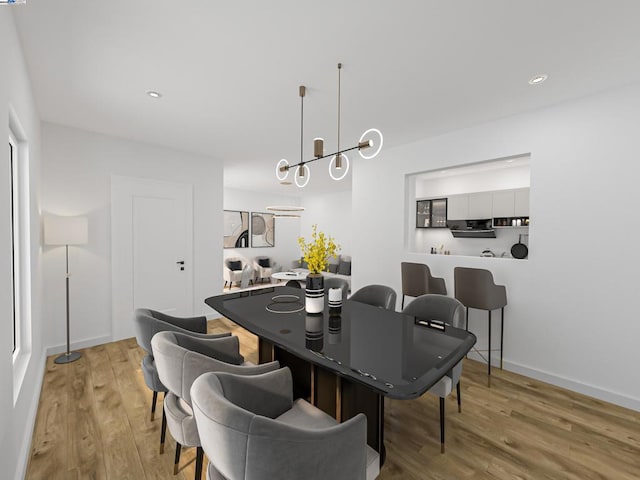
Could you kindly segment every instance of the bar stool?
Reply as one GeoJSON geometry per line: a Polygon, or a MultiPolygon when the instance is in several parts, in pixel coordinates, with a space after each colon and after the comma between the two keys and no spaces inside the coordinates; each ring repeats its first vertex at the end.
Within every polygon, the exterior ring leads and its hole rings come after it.
{"type": "Polygon", "coordinates": [[[501,309],[500,359],[500,368],[503,369],[503,338],[504,316],[504,308],[507,304],[506,290],[505,286],[495,284],[491,271],[483,269],[460,267],[454,267],[455,298],[459,300],[465,307],[466,311],[466,328],[468,331],[468,324],[469,308],[473,308],[488,311],[488,355],[487,359],[488,369],[488,384],[490,387],[491,373],[491,330],[492,310],[501,309]]]}
{"type": "Polygon", "coordinates": [[[401,262],[402,294],[402,303],[401,308],[404,309],[405,296],[416,297],[426,294],[433,294],[448,295],[444,278],[433,277],[428,266],[424,264],[407,262],[401,262]]]}

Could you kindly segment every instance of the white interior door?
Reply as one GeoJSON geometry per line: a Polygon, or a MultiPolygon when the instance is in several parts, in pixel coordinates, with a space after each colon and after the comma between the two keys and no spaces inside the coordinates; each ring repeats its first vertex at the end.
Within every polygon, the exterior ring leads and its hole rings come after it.
{"type": "Polygon", "coordinates": [[[193,197],[191,185],[169,182],[113,176],[111,182],[112,256],[113,340],[134,337],[133,318],[133,309],[145,307],[180,316],[192,315],[193,310],[193,197]]]}

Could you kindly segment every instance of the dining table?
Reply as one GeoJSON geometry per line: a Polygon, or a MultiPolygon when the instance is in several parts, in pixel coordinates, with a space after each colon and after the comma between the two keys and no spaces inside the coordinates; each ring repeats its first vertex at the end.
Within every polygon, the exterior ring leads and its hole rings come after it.
{"type": "Polygon", "coordinates": [[[476,337],[471,333],[428,318],[419,318],[347,299],[338,307],[325,303],[324,311],[318,314],[306,314],[304,290],[283,286],[265,288],[213,296],[206,299],[205,303],[220,314],[257,336],[259,363],[277,360],[292,371],[295,398],[304,398],[339,421],[344,421],[362,412],[367,416],[367,443],[379,453],[382,465],[385,459],[384,436],[384,398],[408,400],[420,397],[462,360],[476,342],[476,337]]]}

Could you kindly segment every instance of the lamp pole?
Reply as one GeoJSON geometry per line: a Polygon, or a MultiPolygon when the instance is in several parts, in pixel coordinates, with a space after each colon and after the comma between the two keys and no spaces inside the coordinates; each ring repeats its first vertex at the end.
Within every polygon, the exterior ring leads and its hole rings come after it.
{"type": "Polygon", "coordinates": [[[66,287],[66,352],[57,357],[54,361],[57,364],[66,364],[75,361],[81,357],[80,352],[70,352],[70,313],[69,290],[69,280],[70,276],[69,269],[69,258],[68,249],[69,245],[65,243],[66,265],[65,281],[66,287]]]}

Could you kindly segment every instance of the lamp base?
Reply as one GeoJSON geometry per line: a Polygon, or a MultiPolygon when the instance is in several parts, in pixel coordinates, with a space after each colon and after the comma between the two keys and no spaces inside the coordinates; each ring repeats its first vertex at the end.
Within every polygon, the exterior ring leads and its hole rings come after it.
{"type": "Polygon", "coordinates": [[[77,352],[72,352],[68,353],[64,353],[57,357],[54,361],[54,363],[59,364],[65,364],[73,362],[77,360],[81,357],[81,353],[77,352]]]}

